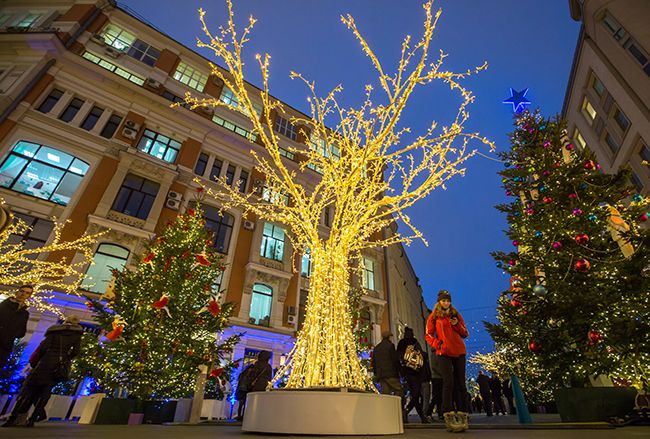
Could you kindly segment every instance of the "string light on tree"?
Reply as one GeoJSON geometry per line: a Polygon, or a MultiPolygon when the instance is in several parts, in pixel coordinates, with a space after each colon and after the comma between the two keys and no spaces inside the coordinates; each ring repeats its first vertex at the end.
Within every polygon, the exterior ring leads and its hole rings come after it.
{"type": "Polygon", "coordinates": [[[255,193],[243,194],[220,178],[217,189],[205,190],[226,209],[237,206],[247,215],[283,224],[290,230],[289,237],[296,252],[310,251],[312,270],[304,324],[286,361],[273,380],[278,383],[287,373],[286,388],[332,387],[375,389],[359,360],[348,298],[352,275],[362,270],[362,250],[425,239],[405,211],[453,177],[465,173],[461,165],[476,152],[468,144],[473,141],[493,147],[490,141],[463,128],[469,116],[468,107],[475,99],[461,84],[461,80],[487,66],[458,73],[442,69],[445,54],[431,61],[429,53],[433,32],[441,11],[433,12],[431,0],[423,5],[425,16],[422,38],[414,40],[409,36],[403,40],[400,60],[394,72],[389,73],[359,31],[352,16],[342,17],[342,21],[356,38],[378,74],[379,95],[370,84],[366,86],[365,100],[359,108],[345,108],[338,104],[339,85],[320,98],[314,83],[293,71],[290,76],[304,84],[309,94],[310,117],[291,117],[303,143],[300,147],[280,146],[280,137],[268,127],[274,127],[273,114],[284,114],[283,104],[270,96],[268,87],[270,55],[259,53],[256,57],[262,77],[262,92],[251,92],[244,78],[242,50],[256,21],[252,16],[241,33],[234,27],[232,2],[228,0],[229,22],[216,33],[211,32],[205,22],[205,11],[199,12],[207,42],[199,41],[199,47],[210,49],[225,65],[225,71],[213,65],[212,72],[236,97],[228,103],[215,99],[200,99],[186,95],[186,101],[194,107],[227,107],[249,117],[259,147],[251,150],[257,171],[265,177],[265,192],[283,196],[261,198],[255,193]],[[428,130],[409,142],[404,141],[410,131],[400,119],[413,91],[434,81],[440,81],[461,95],[461,103],[450,123],[441,127],[433,121],[428,130]],[[320,220],[325,209],[333,211],[329,236],[324,238],[319,234],[320,220]],[[300,183],[302,174],[312,175],[312,169],[317,169],[322,176],[313,188],[308,189],[300,183]],[[298,169],[288,166],[282,153],[285,148],[301,159],[298,169]],[[398,219],[406,233],[384,233],[398,219]],[[253,104],[258,98],[264,110],[259,118],[253,104]],[[311,139],[325,146],[325,153],[311,145],[311,139]],[[326,126],[325,119],[338,121],[326,126]]]}

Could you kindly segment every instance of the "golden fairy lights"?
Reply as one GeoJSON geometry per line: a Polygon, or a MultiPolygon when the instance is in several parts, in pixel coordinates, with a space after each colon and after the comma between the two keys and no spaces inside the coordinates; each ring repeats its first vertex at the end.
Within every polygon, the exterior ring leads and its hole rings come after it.
{"type": "MultiPolygon", "coordinates": [[[[27,248],[24,242],[10,243],[10,235],[22,236],[32,229],[25,222],[18,218],[14,218],[0,233],[0,285],[33,285],[34,293],[28,301],[28,305],[40,311],[48,311],[60,314],[62,313],[51,301],[54,291],[77,295],[80,284],[84,277],[82,270],[93,261],[93,249],[97,239],[101,234],[90,235],[86,234],[72,241],[62,241],[61,232],[66,223],[55,223],[53,238],[46,244],[33,248],[27,248]],[[65,256],[61,257],[60,252],[75,250],[77,257],[70,262],[65,256]]],[[[0,199],[0,204],[5,202],[0,199]]]]}
{"type": "MultiPolygon", "coordinates": [[[[232,1],[228,0],[228,23],[215,34],[211,32],[205,22],[205,12],[201,9],[200,16],[207,42],[198,40],[198,46],[210,49],[225,65],[226,71],[212,64],[212,73],[236,96],[227,103],[217,99],[203,99],[186,96],[186,101],[194,107],[225,107],[248,116],[260,147],[251,151],[256,167],[266,180],[264,186],[267,193],[287,195],[289,203],[263,201],[255,191],[244,195],[221,179],[216,190],[207,190],[226,210],[238,205],[247,215],[286,225],[290,230],[289,237],[296,251],[311,249],[312,270],[305,322],[288,360],[275,377],[275,382],[288,373],[287,388],[323,387],[374,388],[360,362],[356,350],[348,300],[352,261],[357,260],[363,250],[424,238],[404,211],[454,176],[465,172],[460,165],[475,153],[467,145],[471,139],[492,147],[492,142],[477,134],[463,131],[469,116],[468,107],[475,97],[458,82],[473,72],[457,73],[441,69],[445,54],[431,62],[428,54],[433,32],[441,12],[432,13],[432,0],[423,5],[425,16],[422,36],[417,42],[408,37],[402,43],[400,60],[394,72],[389,74],[359,31],[352,16],[342,17],[342,21],[353,33],[376,70],[381,96],[373,101],[373,86],[367,85],[365,99],[360,108],[343,108],[336,99],[343,87],[337,86],[322,98],[318,96],[315,84],[294,71],[290,76],[304,83],[309,93],[310,116],[293,116],[288,120],[296,127],[300,148],[282,145],[280,137],[272,130],[275,114],[285,115],[283,104],[270,96],[268,87],[270,55],[255,56],[262,76],[262,91],[252,89],[244,80],[242,51],[256,21],[252,16],[240,34],[234,25],[232,1]],[[402,142],[411,130],[399,124],[402,113],[414,89],[438,79],[462,96],[461,103],[452,122],[440,128],[434,121],[425,132],[409,142],[402,142]],[[330,235],[324,238],[319,231],[320,220],[326,208],[332,212],[330,235]],[[406,233],[381,234],[398,219],[404,224],[406,233]],[[298,157],[299,166],[289,166],[282,153],[287,150],[298,157]],[[307,189],[301,182],[313,180],[312,169],[317,169],[321,179],[307,189]],[[260,118],[253,104],[260,100],[263,109],[260,118]],[[326,126],[326,119],[339,121],[331,129],[326,126]],[[323,147],[311,147],[310,139],[316,139],[323,147]]],[[[484,70],[484,64],[473,71],[484,70]]]]}

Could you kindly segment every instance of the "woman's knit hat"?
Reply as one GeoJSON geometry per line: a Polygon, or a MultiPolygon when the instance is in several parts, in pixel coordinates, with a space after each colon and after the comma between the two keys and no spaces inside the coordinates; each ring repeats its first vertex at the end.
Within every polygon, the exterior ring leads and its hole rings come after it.
{"type": "Polygon", "coordinates": [[[451,301],[451,297],[450,293],[446,290],[443,289],[438,292],[437,301],[440,301],[446,299],[451,301]]]}

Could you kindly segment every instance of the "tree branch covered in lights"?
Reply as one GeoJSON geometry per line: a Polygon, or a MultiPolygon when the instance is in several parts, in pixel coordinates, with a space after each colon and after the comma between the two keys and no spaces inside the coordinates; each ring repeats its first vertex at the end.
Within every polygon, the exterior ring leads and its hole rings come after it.
{"type": "MultiPolygon", "coordinates": [[[[61,232],[66,223],[55,223],[53,239],[43,246],[31,248],[26,247],[24,241],[13,243],[12,236],[25,236],[31,229],[26,223],[19,218],[12,217],[7,219],[7,225],[0,233],[0,285],[33,285],[34,293],[28,300],[28,305],[42,311],[48,311],[61,314],[60,310],[49,301],[53,296],[51,292],[55,291],[77,295],[80,284],[84,276],[82,271],[93,259],[93,249],[97,239],[101,234],[90,235],[86,234],[72,241],[61,241],[61,232]],[[65,256],[61,257],[59,252],[64,252],[73,250],[82,256],[74,262],[68,260],[65,256]]],[[[0,204],[5,202],[0,199],[0,204]]]]}
{"type": "Polygon", "coordinates": [[[257,169],[265,178],[263,197],[253,192],[244,195],[221,180],[218,189],[207,191],[226,208],[240,206],[246,214],[285,225],[290,229],[290,238],[297,252],[309,248],[313,267],[305,322],[287,362],[279,371],[275,381],[288,372],[287,388],[325,387],[374,388],[361,366],[357,355],[348,300],[352,273],[362,265],[358,263],[361,250],[424,239],[405,211],[451,178],[465,172],[461,165],[476,152],[469,147],[470,140],[492,146],[490,141],[464,128],[474,96],[459,83],[469,75],[484,69],[485,65],[460,74],[442,69],[444,53],[432,62],[429,58],[430,44],[440,12],[432,13],[432,0],[424,4],[423,34],[418,41],[406,36],[402,44],[400,60],[393,73],[389,73],[361,34],[351,16],[342,17],[342,21],[354,35],[376,70],[379,94],[370,84],[365,87],[365,99],[359,108],[345,108],[339,104],[340,85],[320,98],[314,83],[293,71],[290,76],[304,83],[309,93],[310,116],[293,116],[290,121],[297,129],[299,147],[287,145],[274,130],[276,116],[286,114],[282,103],[271,97],[268,88],[270,55],[266,54],[255,56],[262,76],[262,91],[253,89],[244,81],[243,50],[256,21],[252,16],[241,33],[235,27],[232,3],[228,0],[229,21],[214,34],[205,23],[205,11],[199,11],[207,41],[198,40],[198,46],[210,49],[225,65],[227,72],[212,64],[212,72],[236,96],[227,103],[217,99],[185,98],[192,106],[225,107],[248,116],[259,147],[251,151],[257,169]],[[435,120],[423,134],[415,135],[400,120],[408,102],[415,90],[434,81],[440,82],[461,95],[461,103],[453,119],[442,127],[435,120]],[[326,209],[333,213],[329,236],[319,233],[320,220],[326,209]],[[384,235],[383,230],[400,220],[409,232],[384,235]],[[294,154],[300,165],[295,166],[282,156],[285,149],[294,154]],[[314,181],[314,171],[320,174],[320,180],[307,186],[305,181],[314,181]],[[254,105],[260,101],[263,109],[259,118],[254,105]]]}

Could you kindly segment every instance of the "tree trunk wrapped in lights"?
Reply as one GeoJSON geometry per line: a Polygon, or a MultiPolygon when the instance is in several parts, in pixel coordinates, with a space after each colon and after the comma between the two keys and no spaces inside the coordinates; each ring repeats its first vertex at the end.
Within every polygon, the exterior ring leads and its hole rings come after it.
{"type": "MultiPolygon", "coordinates": [[[[33,285],[34,293],[28,300],[28,305],[41,311],[49,311],[60,315],[61,311],[49,301],[52,297],[51,290],[76,295],[84,276],[81,270],[93,261],[93,248],[100,234],[91,235],[85,234],[77,239],[70,241],[61,241],[61,232],[66,223],[55,223],[53,240],[42,246],[27,249],[24,242],[12,243],[10,237],[14,235],[23,236],[32,229],[23,221],[11,215],[9,210],[3,206],[2,225],[0,225],[0,285],[33,285]],[[65,257],[44,259],[43,256],[57,256],[62,252],[66,252],[73,250],[83,256],[74,262],[70,261],[65,257]]],[[[0,198],[0,205],[5,202],[0,198]]]]}
{"type": "Polygon", "coordinates": [[[424,4],[425,19],[423,36],[417,42],[408,37],[403,40],[400,61],[394,74],[388,74],[358,30],[352,16],[342,17],[343,23],[352,31],[377,72],[379,86],[383,94],[378,104],[373,102],[373,87],[367,84],[365,99],[360,108],[344,108],[337,102],[337,94],[343,90],[339,85],[320,99],[314,84],[293,71],[291,77],[301,80],[309,91],[310,117],[292,117],[291,121],[304,141],[305,148],[280,147],[280,137],[272,130],[275,114],[283,114],[283,104],[270,96],[268,86],[269,54],[256,55],[263,81],[262,91],[252,91],[244,79],[242,50],[256,21],[252,16],[241,34],[236,31],[232,2],[228,0],[229,23],[213,35],[205,22],[205,12],[201,10],[200,15],[207,42],[199,41],[197,46],[211,49],[226,66],[225,70],[213,65],[212,74],[219,78],[235,97],[227,103],[217,99],[199,99],[186,94],[186,101],[194,107],[225,107],[248,116],[253,126],[252,132],[261,148],[251,149],[258,171],[265,176],[264,198],[253,192],[244,195],[221,179],[217,190],[207,190],[226,210],[237,205],[247,214],[286,225],[290,230],[289,238],[297,251],[311,250],[312,270],[305,322],[288,360],[275,377],[275,382],[288,372],[287,388],[344,387],[363,389],[373,388],[357,357],[348,300],[351,273],[355,271],[351,262],[360,258],[362,250],[425,239],[404,211],[454,176],[465,171],[459,166],[475,153],[467,146],[470,139],[491,146],[491,142],[475,133],[465,132],[464,125],[469,116],[468,107],[475,97],[458,82],[473,72],[456,73],[442,70],[443,54],[434,62],[428,59],[429,47],[440,12],[432,13],[432,1],[424,4]],[[403,138],[410,136],[410,128],[398,124],[403,111],[415,88],[437,79],[462,95],[462,101],[451,124],[440,127],[433,121],[425,133],[403,143],[403,138]],[[331,231],[327,239],[319,236],[319,222],[325,209],[333,210],[331,231]],[[381,231],[399,219],[409,232],[381,238],[381,231]],[[309,190],[301,184],[301,175],[315,171],[321,173],[321,179],[309,190]],[[283,154],[287,149],[301,159],[299,166],[287,166],[283,154]],[[259,117],[253,104],[258,99],[264,110],[259,117]]]}

